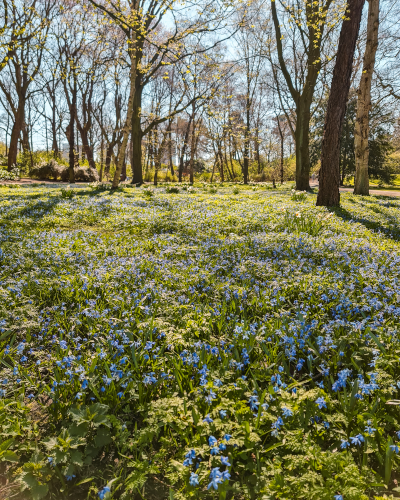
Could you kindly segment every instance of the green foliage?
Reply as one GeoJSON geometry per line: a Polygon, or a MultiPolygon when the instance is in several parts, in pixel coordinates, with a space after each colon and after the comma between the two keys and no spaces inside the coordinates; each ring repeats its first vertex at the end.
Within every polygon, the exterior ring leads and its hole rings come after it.
{"type": "Polygon", "coordinates": [[[293,201],[302,201],[306,200],[307,196],[307,195],[306,191],[298,191],[292,190],[291,199],[293,201]]]}
{"type": "Polygon", "coordinates": [[[10,171],[9,171],[5,168],[0,168],[0,181],[5,180],[19,180],[20,176],[20,170],[16,167],[15,167],[10,171]]]}
{"type": "Polygon", "coordinates": [[[61,194],[62,198],[70,199],[73,198],[74,194],[74,189],[69,186],[61,188],[61,194]]]}
{"type": "MultiPolygon", "coordinates": [[[[393,124],[392,114],[379,105],[375,105],[371,111],[370,115],[369,160],[369,175],[371,179],[380,181],[387,184],[392,184],[399,169],[398,163],[391,155],[395,151],[390,138],[389,131],[393,124]]],[[[354,177],[355,173],[354,133],[357,108],[357,94],[353,90],[350,94],[343,125],[340,146],[340,170],[341,182],[344,183],[346,179],[354,177]]],[[[314,125],[312,128],[310,136],[310,159],[312,167],[316,166],[320,159],[324,123],[327,101],[327,97],[314,113],[314,125]]]]}

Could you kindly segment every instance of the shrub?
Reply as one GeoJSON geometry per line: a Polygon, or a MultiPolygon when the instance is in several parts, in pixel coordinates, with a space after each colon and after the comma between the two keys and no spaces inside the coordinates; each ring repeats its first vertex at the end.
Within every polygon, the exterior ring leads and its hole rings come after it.
{"type": "Polygon", "coordinates": [[[165,182],[178,182],[178,179],[176,175],[172,175],[170,171],[167,171],[165,175],[165,182]]]}
{"type": "Polygon", "coordinates": [[[31,169],[30,176],[36,178],[43,180],[47,179],[51,179],[56,180],[61,179],[66,171],[68,175],[68,169],[63,165],[58,164],[53,158],[49,161],[44,160],[37,164],[31,169]]]}
{"type": "Polygon", "coordinates": [[[233,190],[233,194],[239,194],[239,188],[237,187],[236,186],[233,190]]]}
{"type": "MultiPolygon", "coordinates": [[[[80,182],[86,182],[90,183],[99,181],[99,176],[97,170],[92,168],[78,167],[74,168],[75,177],[75,181],[80,182]]],[[[68,167],[63,172],[61,178],[64,182],[68,182],[69,176],[68,167]]]]}
{"type": "Polygon", "coordinates": [[[18,180],[20,177],[20,172],[18,168],[14,166],[12,170],[8,171],[7,169],[3,168],[0,167],[0,181],[3,180],[18,180]]]}
{"type": "Polygon", "coordinates": [[[176,186],[167,186],[166,188],[166,192],[172,194],[170,193],[174,194],[178,194],[180,191],[178,187],[176,186]]]}

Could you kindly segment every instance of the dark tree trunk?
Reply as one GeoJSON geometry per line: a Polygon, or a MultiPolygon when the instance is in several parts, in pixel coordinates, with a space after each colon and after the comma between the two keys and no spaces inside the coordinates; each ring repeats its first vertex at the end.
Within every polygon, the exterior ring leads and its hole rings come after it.
{"type": "Polygon", "coordinates": [[[100,154],[100,166],[99,181],[102,182],[103,180],[104,161],[104,137],[102,132],[101,134],[101,142],[100,149],[101,147],[100,154]]]}
{"type": "Polygon", "coordinates": [[[109,179],[109,175],[110,171],[111,163],[113,152],[113,150],[115,146],[114,142],[113,142],[109,144],[106,151],[106,159],[105,163],[104,174],[107,180],[109,179]]]}
{"type": "Polygon", "coordinates": [[[246,107],[246,124],[244,144],[244,148],[243,171],[243,178],[244,184],[248,184],[249,161],[250,151],[250,103],[247,98],[246,107]]]}
{"type": "Polygon", "coordinates": [[[20,100],[16,115],[14,121],[11,134],[9,150],[8,155],[8,170],[11,170],[13,166],[17,164],[18,146],[18,141],[22,130],[24,125],[24,113],[25,101],[20,100]]]}
{"type": "Polygon", "coordinates": [[[67,130],[67,137],[69,144],[69,183],[75,183],[74,167],[75,165],[75,119],[76,109],[77,95],[76,82],[75,84],[72,97],[70,112],[70,119],[69,124],[67,130]]]}
{"type": "Polygon", "coordinates": [[[188,143],[189,136],[192,117],[191,115],[190,117],[187,126],[184,139],[184,143],[182,147],[180,158],[179,171],[179,182],[182,182],[182,178],[184,167],[184,158],[186,151],[188,143]]]}
{"type": "Polygon", "coordinates": [[[310,103],[309,96],[303,94],[300,98],[297,112],[295,137],[296,141],[296,189],[300,191],[306,191],[310,189],[309,183],[310,173],[309,141],[310,127],[310,120],[311,114],[310,110],[312,101],[310,103]]]}
{"type": "Polygon", "coordinates": [[[79,131],[81,136],[82,142],[82,153],[81,157],[83,162],[85,160],[85,156],[87,157],[89,165],[89,167],[95,170],[97,169],[96,164],[94,160],[93,150],[91,146],[89,145],[89,141],[86,127],[84,128],[83,129],[80,125],[79,127],[79,131]]]}
{"type": "Polygon", "coordinates": [[[319,191],[317,199],[317,206],[340,206],[340,195],[339,191],[340,177],[339,167],[340,159],[340,139],[349,91],[355,48],[360,26],[363,7],[366,0],[349,0],[347,16],[343,22],[339,40],[339,44],[325,119],[321,156],[321,166],[319,180],[319,191]]]}
{"type": "Polygon", "coordinates": [[[281,185],[283,184],[284,180],[284,138],[281,126],[279,117],[277,117],[278,131],[279,129],[280,138],[281,142],[280,155],[280,175],[281,185]]]}
{"type": "Polygon", "coordinates": [[[141,126],[141,110],[142,88],[137,85],[134,100],[131,134],[132,148],[132,184],[143,184],[142,161],[142,135],[143,137],[141,126]]]}
{"type": "Polygon", "coordinates": [[[173,158],[172,147],[172,121],[170,121],[169,126],[169,132],[168,149],[169,167],[170,167],[171,175],[174,176],[173,158]]]}

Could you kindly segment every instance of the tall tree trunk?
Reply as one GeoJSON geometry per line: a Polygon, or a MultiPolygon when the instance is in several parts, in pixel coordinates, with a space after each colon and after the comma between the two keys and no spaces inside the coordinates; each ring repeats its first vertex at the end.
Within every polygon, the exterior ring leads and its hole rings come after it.
{"type": "Polygon", "coordinates": [[[224,162],[222,152],[222,139],[218,144],[218,152],[220,164],[220,181],[223,183],[225,181],[224,176],[224,162]]]}
{"type": "Polygon", "coordinates": [[[24,115],[25,101],[20,100],[15,116],[11,134],[9,150],[8,155],[8,170],[11,170],[17,164],[18,146],[18,141],[22,130],[24,125],[24,115]]]}
{"type": "Polygon", "coordinates": [[[101,131],[101,135],[100,154],[100,166],[99,181],[102,182],[103,180],[104,161],[104,136],[102,132],[101,131]]]}
{"type": "Polygon", "coordinates": [[[356,172],[355,179],[354,194],[365,195],[369,195],[369,179],[368,172],[369,150],[369,114],[371,107],[371,87],[372,79],[375,63],[376,53],[378,46],[379,14],[379,0],[369,0],[368,20],[367,31],[367,40],[364,57],[363,68],[358,94],[357,111],[354,135],[355,145],[355,154],[356,172]]]}
{"type": "Polygon", "coordinates": [[[190,130],[191,125],[192,115],[190,115],[185,134],[184,138],[184,142],[182,148],[180,157],[179,172],[179,182],[182,182],[182,178],[184,167],[184,158],[186,151],[188,143],[189,136],[190,130]]]}
{"type": "Polygon", "coordinates": [[[132,167],[132,184],[143,184],[142,159],[142,140],[141,117],[141,110],[142,88],[137,85],[134,100],[134,104],[131,125],[131,137],[133,153],[132,158],[133,162],[132,167]]]}
{"type": "Polygon", "coordinates": [[[115,144],[114,143],[110,143],[107,148],[106,151],[106,159],[105,163],[104,174],[107,180],[109,179],[109,178],[111,163],[113,155],[113,150],[115,146],[115,144]]]}
{"type": "Polygon", "coordinates": [[[191,117],[192,121],[191,147],[190,156],[190,183],[193,184],[194,182],[194,163],[196,140],[196,132],[195,111],[195,101],[193,101],[192,106],[192,113],[191,117]]]}
{"type": "Polygon", "coordinates": [[[366,0],[349,0],[347,16],[343,22],[339,40],[339,44],[325,119],[321,156],[321,166],[319,180],[319,190],[317,200],[317,206],[339,206],[340,202],[339,186],[340,182],[339,162],[340,156],[340,140],[342,127],[346,109],[356,43],[358,37],[363,7],[366,0]]]}
{"type": "Polygon", "coordinates": [[[51,121],[52,137],[52,150],[55,158],[57,159],[59,156],[59,151],[57,139],[56,117],[56,113],[55,96],[54,99],[52,97],[52,117],[51,121]]]}
{"type": "Polygon", "coordinates": [[[76,82],[75,84],[72,97],[70,112],[70,119],[69,124],[67,130],[67,137],[69,144],[69,183],[75,183],[74,167],[75,165],[75,119],[76,109],[77,95],[76,82]]]}
{"type": "Polygon", "coordinates": [[[281,185],[283,184],[284,180],[284,138],[281,126],[279,117],[277,117],[278,131],[279,129],[280,138],[281,142],[280,155],[280,171],[281,185]]]}
{"type": "Polygon", "coordinates": [[[173,156],[172,149],[172,119],[171,119],[168,126],[169,133],[168,136],[169,136],[168,143],[168,150],[169,166],[171,173],[172,176],[174,176],[173,156]]]}
{"type": "Polygon", "coordinates": [[[311,107],[311,103],[307,96],[304,95],[300,97],[296,115],[295,147],[296,151],[296,189],[300,191],[306,191],[310,189],[309,183],[310,173],[309,141],[310,129],[311,107]]]}
{"type": "Polygon", "coordinates": [[[250,103],[248,97],[246,100],[246,125],[245,129],[244,148],[243,171],[243,178],[244,184],[248,184],[249,161],[250,151],[250,103]]]}

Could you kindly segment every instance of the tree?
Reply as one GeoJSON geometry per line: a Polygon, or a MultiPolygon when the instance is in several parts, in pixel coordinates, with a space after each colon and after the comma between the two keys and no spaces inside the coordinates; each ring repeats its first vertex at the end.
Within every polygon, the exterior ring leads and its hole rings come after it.
{"type": "Polygon", "coordinates": [[[371,107],[371,90],[372,78],[374,70],[376,53],[378,46],[379,12],[379,0],[369,0],[369,6],[368,15],[367,38],[363,66],[360,84],[358,92],[357,115],[355,129],[355,153],[356,169],[354,190],[354,194],[365,195],[369,195],[368,159],[369,155],[369,115],[371,107]]]}
{"type": "Polygon", "coordinates": [[[317,206],[340,206],[340,196],[339,192],[340,178],[339,166],[340,160],[340,139],[350,85],[354,54],[360,26],[363,7],[366,0],[349,0],[348,4],[347,17],[343,20],[336,59],[326,113],[321,155],[321,166],[319,180],[319,190],[317,200],[317,206]]]}
{"type": "MultiPolygon", "coordinates": [[[[202,35],[214,33],[226,28],[227,14],[231,8],[210,0],[205,0],[201,2],[187,2],[178,9],[174,13],[168,20],[169,30],[163,30],[162,23],[168,12],[173,10],[177,0],[130,0],[124,3],[107,0],[101,2],[94,0],[87,0],[102,12],[109,20],[120,28],[124,34],[128,47],[130,70],[130,93],[123,141],[112,187],[117,187],[124,157],[129,134],[131,134],[132,148],[133,152],[132,157],[133,162],[132,169],[133,176],[132,183],[141,183],[143,179],[142,174],[142,149],[141,145],[143,136],[159,123],[168,120],[169,116],[157,119],[142,131],[141,122],[143,89],[162,66],[170,66],[186,59],[199,51],[204,53],[216,47],[220,42],[209,37],[207,45],[203,43],[187,44],[188,39],[195,34],[202,35]]],[[[192,103],[186,102],[187,107],[192,103]]],[[[174,114],[179,113],[176,108],[174,114]]]]}
{"type": "Polygon", "coordinates": [[[323,45],[335,24],[335,19],[328,23],[328,12],[334,0],[325,0],[314,2],[306,0],[298,1],[293,5],[279,1],[288,15],[288,25],[292,33],[292,46],[291,55],[293,59],[293,70],[295,77],[294,81],[290,73],[283,43],[284,38],[282,31],[275,0],[271,0],[271,10],[275,33],[276,48],[278,59],[278,64],[274,63],[271,56],[271,61],[274,67],[274,74],[281,105],[285,110],[276,68],[279,68],[295,106],[296,119],[294,132],[296,149],[296,190],[309,190],[310,159],[309,154],[309,136],[312,104],[319,74],[323,65],[322,58],[322,51],[323,45]],[[330,29],[323,35],[327,24],[330,29]],[[295,39],[295,33],[300,34],[295,39]]]}
{"type": "Polygon", "coordinates": [[[50,0],[45,0],[41,2],[33,2],[28,6],[22,5],[12,2],[12,8],[6,18],[13,25],[12,29],[15,40],[9,47],[7,59],[8,75],[0,80],[0,87],[7,100],[13,115],[14,121],[11,134],[8,158],[8,167],[10,171],[17,162],[18,142],[21,132],[23,133],[23,144],[24,150],[30,150],[29,139],[25,117],[27,100],[31,97],[29,90],[40,71],[47,40],[54,3],[50,0]],[[7,17],[12,14],[12,21],[7,17]]]}

